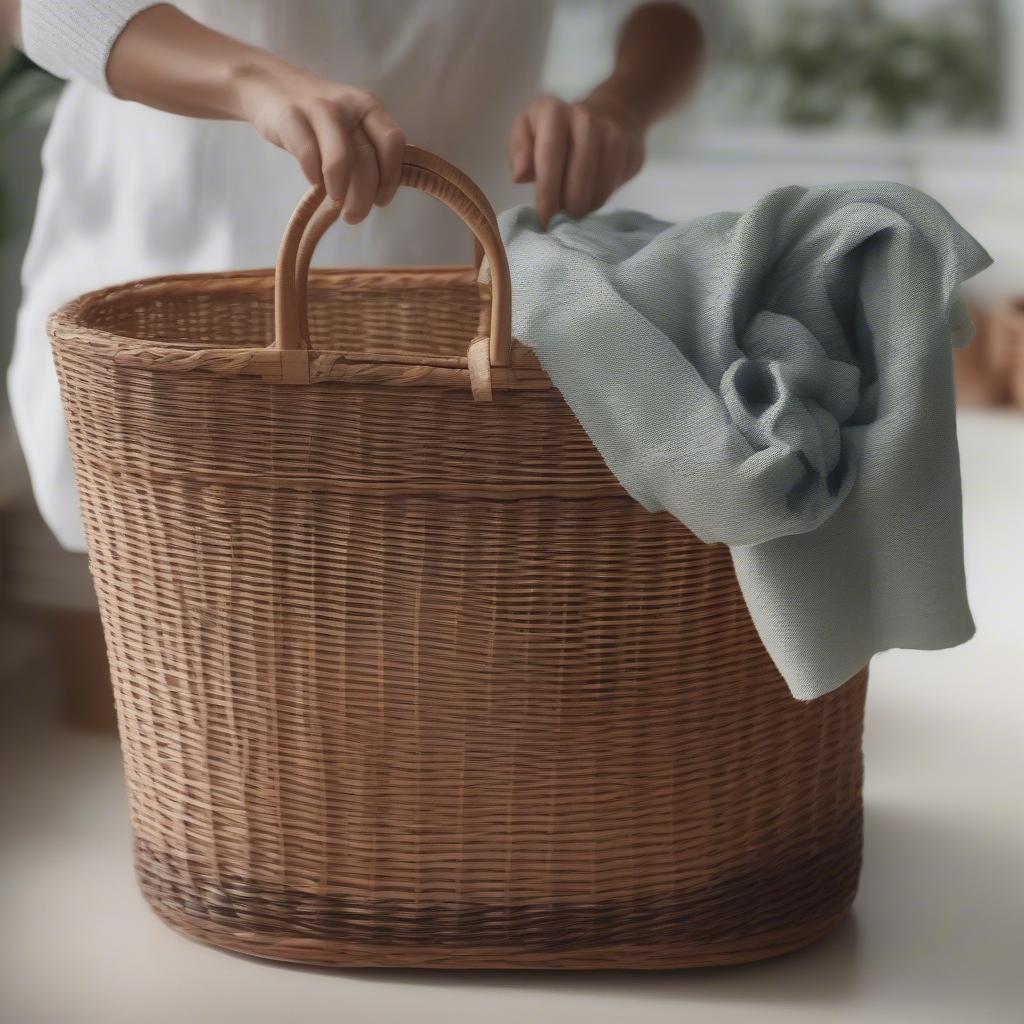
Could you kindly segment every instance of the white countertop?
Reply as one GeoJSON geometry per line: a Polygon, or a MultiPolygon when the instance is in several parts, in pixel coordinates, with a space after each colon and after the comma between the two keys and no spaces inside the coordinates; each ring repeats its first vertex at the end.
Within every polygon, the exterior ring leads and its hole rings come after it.
{"type": "Polygon", "coordinates": [[[1024,416],[973,412],[961,417],[969,580],[979,636],[959,650],[935,653],[891,653],[875,660],[869,693],[866,741],[866,851],[861,890],[851,919],[814,948],[760,965],[711,971],[639,973],[460,973],[400,971],[324,971],[275,966],[199,946],[169,930],[145,907],[132,875],[125,801],[115,740],[67,733],[54,725],[52,682],[32,659],[0,684],[3,737],[0,747],[0,1024],[270,1024],[368,1024],[630,1022],[831,1024],[837,1022],[1016,1024],[1024,1018],[1024,474],[1024,416]]]}

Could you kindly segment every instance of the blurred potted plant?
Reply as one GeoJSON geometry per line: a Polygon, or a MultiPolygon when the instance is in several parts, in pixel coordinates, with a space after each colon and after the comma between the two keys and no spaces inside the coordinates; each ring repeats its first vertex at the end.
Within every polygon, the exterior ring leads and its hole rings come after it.
{"type": "MultiPolygon", "coordinates": [[[[35,65],[17,50],[8,50],[6,56],[0,56],[0,370],[5,369],[10,357],[15,319],[20,297],[20,268],[33,216],[40,177],[40,148],[62,83],[35,65]]],[[[0,402],[0,411],[6,408],[6,393],[4,389],[0,402]]]]}
{"type": "MultiPolygon", "coordinates": [[[[62,686],[66,720],[92,728],[111,728],[113,711],[99,619],[87,603],[88,579],[83,556],[63,553],[36,512],[23,462],[7,409],[7,388],[0,385],[0,614],[11,619],[0,640],[5,658],[0,658],[0,670],[17,664],[19,673],[35,671],[40,665],[55,665],[62,686]]],[[[41,175],[40,151],[62,83],[0,40],[0,371],[5,371],[10,358],[20,297],[21,268],[33,218],[41,175]]]]}
{"type": "MultiPolygon", "coordinates": [[[[40,150],[61,84],[56,78],[39,68],[18,51],[11,49],[0,38],[0,372],[5,373],[11,355],[15,325],[20,298],[20,271],[33,217],[41,173],[40,150]]],[[[16,471],[18,454],[7,414],[7,389],[0,386],[0,508],[5,507],[22,485],[22,474],[16,471]]]]}
{"type": "Polygon", "coordinates": [[[788,4],[771,31],[750,37],[743,57],[750,69],[751,97],[767,103],[781,124],[802,128],[834,127],[861,122],[888,132],[912,129],[981,128],[993,126],[1000,118],[1001,78],[999,64],[990,57],[1000,50],[991,37],[999,35],[999,13],[989,0],[975,0],[971,4],[937,6],[923,18],[886,10],[871,0],[825,6],[804,2],[788,4]]]}
{"type": "MultiPolygon", "coordinates": [[[[0,69],[0,151],[3,155],[5,171],[13,150],[20,148],[13,145],[20,130],[30,126],[37,127],[36,135],[41,137],[61,85],[58,80],[38,67],[17,50],[10,50],[0,69]]],[[[0,240],[6,241],[23,219],[17,215],[16,199],[21,197],[11,195],[10,174],[0,178],[0,240]]],[[[38,162],[38,152],[27,154],[32,162],[38,162]]]]}

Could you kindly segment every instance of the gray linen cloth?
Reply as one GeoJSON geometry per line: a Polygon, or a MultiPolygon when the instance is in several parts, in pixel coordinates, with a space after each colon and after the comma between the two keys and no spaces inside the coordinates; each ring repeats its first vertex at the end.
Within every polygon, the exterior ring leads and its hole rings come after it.
{"type": "Polygon", "coordinates": [[[858,183],[819,188],[787,187],[770,192],[747,213],[719,213],[673,226],[637,213],[599,214],[575,221],[561,215],[542,233],[530,207],[513,208],[499,218],[513,279],[513,331],[536,355],[625,489],[650,511],[668,510],[704,541],[729,544],[744,597],[762,640],[795,697],[809,701],[850,679],[876,652],[892,648],[936,649],[960,644],[974,634],[964,579],[959,466],[954,409],[951,346],[968,342],[971,327],[957,296],[958,285],[991,263],[985,251],[935,200],[899,183],[858,183]]]}

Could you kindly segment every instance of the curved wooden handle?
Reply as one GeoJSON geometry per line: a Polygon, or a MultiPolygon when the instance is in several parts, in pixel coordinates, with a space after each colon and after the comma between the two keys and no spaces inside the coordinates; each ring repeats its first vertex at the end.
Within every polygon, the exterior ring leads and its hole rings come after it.
{"type": "MultiPolygon", "coordinates": [[[[490,308],[488,317],[490,362],[493,367],[509,365],[511,345],[511,287],[507,260],[493,208],[477,185],[460,171],[439,157],[408,145],[403,156],[401,183],[432,195],[451,209],[469,228],[479,243],[488,261],[491,280],[490,308]]],[[[309,268],[315,248],[326,231],[340,215],[340,209],[332,202],[326,202],[323,186],[314,186],[301,200],[286,229],[278,255],[275,278],[275,349],[296,350],[308,347],[307,288],[309,268]]]]}

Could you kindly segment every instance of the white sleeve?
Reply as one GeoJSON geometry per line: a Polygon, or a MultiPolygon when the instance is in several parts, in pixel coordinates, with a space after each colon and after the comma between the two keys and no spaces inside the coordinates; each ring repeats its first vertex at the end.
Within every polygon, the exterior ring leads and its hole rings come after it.
{"type": "Polygon", "coordinates": [[[87,81],[101,90],[110,92],[106,77],[106,64],[111,48],[123,29],[134,16],[147,8],[155,5],[155,0],[21,0],[21,30],[24,52],[32,61],[58,77],[87,81]]]}

